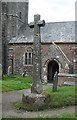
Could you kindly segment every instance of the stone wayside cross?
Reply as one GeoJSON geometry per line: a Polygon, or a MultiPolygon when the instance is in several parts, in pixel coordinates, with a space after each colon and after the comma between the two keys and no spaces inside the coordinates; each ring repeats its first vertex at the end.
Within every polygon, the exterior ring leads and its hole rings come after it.
{"type": "Polygon", "coordinates": [[[32,107],[30,108],[34,110],[36,108],[38,111],[41,106],[42,109],[42,106],[46,106],[48,103],[50,99],[50,97],[49,93],[43,92],[41,77],[41,40],[40,31],[40,27],[45,25],[45,21],[43,20],[44,21],[40,21],[40,15],[35,15],[34,18],[34,22],[30,23],[30,28],[34,28],[34,40],[33,44],[34,48],[33,53],[33,78],[31,90],[31,93],[28,93],[24,92],[24,94],[22,96],[22,103],[25,105],[23,106],[28,106],[28,105],[32,107]]]}
{"type": "Polygon", "coordinates": [[[43,19],[41,22],[40,17],[40,15],[36,14],[38,15],[34,15],[34,22],[31,22],[29,25],[30,28],[34,28],[34,40],[33,44],[34,48],[33,53],[33,78],[31,90],[31,93],[35,93],[39,94],[43,92],[43,90],[41,80],[41,40],[40,31],[40,27],[41,27],[45,25],[45,21],[43,19]]]}

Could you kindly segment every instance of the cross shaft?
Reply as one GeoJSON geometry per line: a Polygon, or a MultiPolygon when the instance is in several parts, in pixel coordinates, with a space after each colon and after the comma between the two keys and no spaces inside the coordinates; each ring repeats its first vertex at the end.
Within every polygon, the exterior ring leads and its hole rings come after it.
{"type": "Polygon", "coordinates": [[[40,27],[45,25],[45,21],[43,19],[41,22],[40,17],[40,15],[34,15],[34,22],[32,22],[29,24],[30,28],[34,28],[34,37],[33,48],[34,46],[33,55],[33,78],[31,90],[32,93],[38,93],[38,94],[42,93],[43,89],[42,90],[42,85],[41,81],[42,83],[41,78],[41,40],[40,31],[40,27]]]}

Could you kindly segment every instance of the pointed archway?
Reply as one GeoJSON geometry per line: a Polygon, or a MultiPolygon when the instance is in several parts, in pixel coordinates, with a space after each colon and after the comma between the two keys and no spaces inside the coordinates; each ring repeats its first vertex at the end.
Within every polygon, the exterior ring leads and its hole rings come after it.
{"type": "Polygon", "coordinates": [[[53,83],[53,81],[54,75],[56,71],[59,73],[59,67],[58,63],[54,60],[52,62],[51,60],[48,64],[48,70],[46,71],[48,71],[47,75],[47,79],[49,83],[53,83]]]}

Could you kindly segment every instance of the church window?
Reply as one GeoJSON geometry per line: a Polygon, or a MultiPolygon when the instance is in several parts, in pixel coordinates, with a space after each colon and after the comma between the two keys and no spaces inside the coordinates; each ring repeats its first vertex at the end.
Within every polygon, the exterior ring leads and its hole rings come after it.
{"type": "Polygon", "coordinates": [[[31,48],[28,48],[25,54],[25,65],[33,65],[33,53],[31,48]]]}
{"type": "Polygon", "coordinates": [[[20,17],[19,15],[20,19],[22,18],[21,15],[21,11],[20,13],[20,17]]]}
{"type": "Polygon", "coordinates": [[[29,53],[29,64],[31,64],[31,53],[29,53]]]}
{"type": "Polygon", "coordinates": [[[25,53],[25,64],[27,64],[27,53],[25,53]]]}
{"type": "Polygon", "coordinates": [[[33,63],[33,52],[32,54],[32,65],[33,63]]]}

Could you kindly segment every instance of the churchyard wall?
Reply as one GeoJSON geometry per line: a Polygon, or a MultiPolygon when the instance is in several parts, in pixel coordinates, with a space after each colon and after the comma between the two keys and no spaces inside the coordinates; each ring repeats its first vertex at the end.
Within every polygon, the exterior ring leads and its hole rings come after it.
{"type": "Polygon", "coordinates": [[[67,81],[69,83],[70,81],[71,86],[74,82],[74,84],[77,83],[77,74],[60,74],[59,72],[58,77],[58,85],[61,86],[65,84],[65,86],[67,81]]]}

